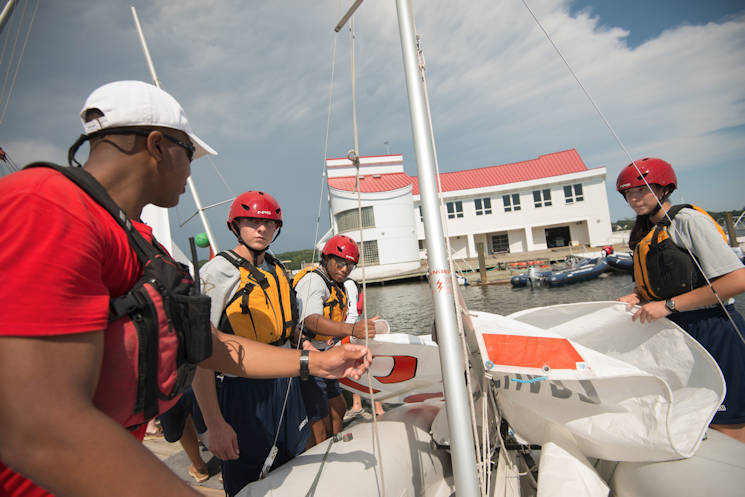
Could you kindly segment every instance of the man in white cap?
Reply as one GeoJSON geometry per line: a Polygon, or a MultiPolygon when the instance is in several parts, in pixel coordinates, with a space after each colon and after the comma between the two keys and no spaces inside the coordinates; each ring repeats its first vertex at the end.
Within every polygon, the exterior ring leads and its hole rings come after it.
{"type": "MultiPolygon", "coordinates": [[[[98,408],[98,394],[103,391],[115,404],[126,402],[124,393],[106,387],[121,371],[111,369],[127,344],[112,341],[109,320],[109,301],[129,291],[142,275],[142,267],[123,228],[98,202],[53,168],[35,167],[0,178],[0,272],[4,281],[0,288],[0,489],[0,497],[59,496],[162,496],[200,495],[174,475],[117,422],[98,408]]],[[[162,207],[174,206],[184,191],[192,160],[215,151],[193,133],[180,105],[169,94],[153,86],[138,81],[121,81],[102,86],[91,94],[80,113],[86,133],[70,149],[70,162],[83,141],[90,141],[90,155],[83,168],[96,179],[142,236],[152,241],[151,228],[139,222],[141,211],[149,203],[162,207]]],[[[358,376],[370,362],[369,351],[357,345],[322,353],[298,351],[269,346],[211,329],[212,355],[199,366],[251,377],[326,376],[358,376]]],[[[126,427],[140,439],[144,434],[146,419],[140,425],[126,427]]],[[[209,332],[199,329],[209,344],[209,332]]]]}

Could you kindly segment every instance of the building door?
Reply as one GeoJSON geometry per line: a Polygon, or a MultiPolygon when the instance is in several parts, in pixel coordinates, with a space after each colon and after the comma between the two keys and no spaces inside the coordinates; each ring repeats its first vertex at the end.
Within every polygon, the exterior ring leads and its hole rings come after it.
{"type": "Polygon", "coordinates": [[[570,231],[568,225],[563,227],[550,228],[545,229],[546,242],[548,248],[569,246],[571,240],[570,235],[570,231]]]}
{"type": "Polygon", "coordinates": [[[509,241],[508,236],[505,232],[504,234],[497,234],[491,236],[491,243],[488,248],[488,254],[503,253],[509,253],[509,241]]]}

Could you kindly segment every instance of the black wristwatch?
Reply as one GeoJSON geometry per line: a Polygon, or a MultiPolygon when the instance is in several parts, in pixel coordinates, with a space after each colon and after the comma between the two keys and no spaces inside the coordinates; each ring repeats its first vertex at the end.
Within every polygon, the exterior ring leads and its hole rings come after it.
{"type": "Polygon", "coordinates": [[[676,309],[674,301],[671,299],[667,299],[665,302],[665,306],[671,313],[675,313],[680,312],[676,309]]]}
{"type": "Polygon", "coordinates": [[[309,350],[302,350],[300,357],[300,364],[299,368],[300,378],[303,382],[304,381],[308,380],[310,376],[309,365],[309,350]]]}

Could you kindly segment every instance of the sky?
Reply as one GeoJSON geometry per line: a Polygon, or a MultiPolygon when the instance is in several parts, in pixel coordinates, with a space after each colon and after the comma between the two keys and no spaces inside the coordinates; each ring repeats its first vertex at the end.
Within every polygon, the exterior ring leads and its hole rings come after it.
{"type": "MultiPolygon", "coordinates": [[[[709,210],[743,209],[745,197],[745,0],[626,0],[527,0],[530,6],[615,131],[610,132],[520,0],[414,1],[417,32],[422,36],[430,104],[440,171],[454,171],[527,160],[574,147],[589,168],[605,167],[611,220],[631,218],[633,214],[614,189],[617,172],[633,158],[658,156],[672,163],[678,174],[679,192],[672,200],[693,202],[709,210]]],[[[196,133],[221,154],[192,163],[192,176],[203,205],[220,203],[246,190],[263,190],[275,196],[283,207],[284,226],[273,252],[310,248],[329,227],[322,174],[324,157],[342,157],[353,147],[349,30],[333,33],[333,27],[352,0],[281,1],[209,0],[134,0],[161,85],[181,102],[196,133]]],[[[124,79],[151,81],[127,1],[107,0],[41,1],[9,99],[7,94],[35,0],[22,0],[0,38],[5,48],[0,66],[4,80],[0,110],[0,145],[17,164],[46,160],[65,164],[67,149],[82,130],[77,114],[89,92],[104,83],[124,79]]],[[[406,173],[416,175],[416,170],[394,0],[367,0],[355,15],[355,76],[360,155],[403,154],[406,173]]],[[[188,190],[170,214],[175,241],[186,250],[188,237],[204,231],[195,213],[195,205],[188,190]]],[[[225,227],[228,205],[208,209],[207,217],[221,249],[233,248],[235,240],[225,227]]]]}

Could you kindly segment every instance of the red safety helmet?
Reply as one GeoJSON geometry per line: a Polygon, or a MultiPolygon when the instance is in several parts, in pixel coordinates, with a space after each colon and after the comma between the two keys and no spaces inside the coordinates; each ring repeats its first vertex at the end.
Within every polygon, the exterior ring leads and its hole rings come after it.
{"type": "Polygon", "coordinates": [[[237,196],[231,206],[227,223],[229,231],[233,231],[233,224],[236,219],[244,217],[249,218],[256,218],[273,220],[277,223],[277,227],[281,228],[283,223],[282,218],[281,208],[278,202],[270,195],[260,191],[247,191],[237,196]]]}
{"type": "Polygon", "coordinates": [[[348,237],[343,235],[335,235],[328,240],[324,246],[322,253],[324,255],[334,255],[353,262],[357,264],[359,260],[359,252],[358,247],[355,241],[348,237]]]}
{"type": "Polygon", "coordinates": [[[645,179],[648,184],[656,184],[663,187],[672,186],[671,192],[677,188],[677,179],[674,171],[671,165],[667,162],[658,158],[645,158],[636,161],[626,166],[620,173],[617,179],[616,188],[619,193],[625,197],[625,191],[632,188],[645,185],[645,179]]]}

